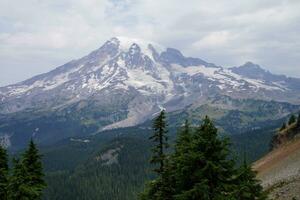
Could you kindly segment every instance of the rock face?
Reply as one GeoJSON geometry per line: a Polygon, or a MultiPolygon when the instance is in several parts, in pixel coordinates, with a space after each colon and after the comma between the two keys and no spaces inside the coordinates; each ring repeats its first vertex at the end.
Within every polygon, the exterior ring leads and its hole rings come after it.
{"type": "Polygon", "coordinates": [[[76,104],[83,108],[87,102],[92,102],[99,107],[112,107],[111,112],[118,113],[118,119],[112,124],[108,125],[105,129],[135,125],[149,118],[163,107],[172,110],[177,110],[191,104],[196,100],[202,99],[204,101],[209,97],[217,94],[226,95],[235,98],[247,98],[282,101],[300,104],[300,79],[286,77],[279,75],[274,75],[262,69],[257,65],[248,62],[244,66],[225,69],[197,58],[184,57],[181,52],[175,49],[162,47],[156,44],[137,39],[118,37],[109,40],[101,47],[81,59],[74,60],[47,73],[42,74],[17,84],[0,88],[0,114],[7,114],[27,110],[40,110],[40,111],[61,109],[76,104]]]}

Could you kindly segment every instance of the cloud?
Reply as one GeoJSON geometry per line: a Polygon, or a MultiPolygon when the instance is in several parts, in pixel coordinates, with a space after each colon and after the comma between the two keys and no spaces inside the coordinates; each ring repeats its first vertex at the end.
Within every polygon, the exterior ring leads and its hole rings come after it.
{"type": "Polygon", "coordinates": [[[22,80],[38,73],[45,72],[72,59],[80,57],[97,48],[108,39],[117,35],[139,38],[155,41],[164,45],[177,48],[183,51],[186,55],[198,57],[223,66],[235,66],[251,60],[260,64],[267,69],[273,72],[286,74],[300,77],[299,63],[300,41],[300,1],[296,0],[249,0],[245,1],[233,0],[192,0],[185,2],[178,0],[162,0],[158,1],[148,0],[63,0],[41,1],[35,0],[19,1],[1,0],[0,8],[0,85],[11,83],[22,80]],[[6,74],[13,74],[14,71],[18,71],[18,75],[7,77],[6,74]]]}

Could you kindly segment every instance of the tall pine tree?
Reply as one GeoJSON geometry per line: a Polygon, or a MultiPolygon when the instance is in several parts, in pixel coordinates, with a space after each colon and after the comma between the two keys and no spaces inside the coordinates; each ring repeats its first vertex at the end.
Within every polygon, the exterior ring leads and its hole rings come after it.
{"type": "Polygon", "coordinates": [[[14,159],[13,162],[14,168],[13,166],[12,174],[9,185],[9,200],[31,200],[34,192],[26,182],[25,181],[27,175],[28,177],[28,175],[24,166],[21,161],[22,160],[16,159],[14,159]]]}
{"type": "Polygon", "coordinates": [[[165,162],[166,158],[166,154],[165,150],[169,147],[168,143],[168,139],[167,132],[168,132],[167,127],[165,111],[163,109],[160,114],[154,121],[153,126],[153,130],[154,130],[153,134],[149,139],[154,143],[154,147],[152,149],[152,159],[151,157],[150,163],[154,164],[156,166],[154,170],[159,176],[161,176],[164,170],[165,162]]]}
{"type": "Polygon", "coordinates": [[[46,186],[44,179],[43,169],[41,160],[41,156],[36,146],[33,141],[34,140],[31,140],[28,148],[23,155],[22,164],[24,167],[26,171],[25,183],[29,185],[32,191],[32,200],[38,200],[42,198],[42,192],[43,190],[46,186]]]}
{"type": "Polygon", "coordinates": [[[228,158],[229,156],[229,144],[227,140],[218,138],[217,129],[209,118],[205,117],[204,121],[193,136],[193,139],[191,143],[191,149],[189,153],[187,166],[190,172],[186,174],[189,180],[185,186],[185,188],[176,195],[176,199],[185,200],[193,200],[204,199],[202,200],[228,199],[232,198],[232,189],[235,187],[232,183],[232,178],[234,174],[234,162],[228,158]]]}
{"type": "MultiPolygon", "coordinates": [[[[209,118],[205,117],[201,126],[196,130],[191,129],[189,123],[186,121],[183,127],[179,130],[174,151],[166,160],[166,156],[162,159],[152,159],[157,166],[155,171],[158,175],[158,178],[148,184],[146,191],[142,196],[141,200],[233,200],[265,200],[266,198],[260,185],[256,179],[256,175],[246,163],[240,168],[236,168],[235,160],[230,159],[229,140],[220,138],[217,133],[217,129],[209,118]],[[163,160],[163,167],[160,169],[160,165],[163,160]]],[[[166,124],[163,116],[159,116],[155,121],[154,125],[156,131],[151,138],[156,145],[153,152],[157,156],[153,158],[159,157],[160,153],[165,151],[159,147],[163,147],[160,133],[166,132],[158,130],[166,130],[155,125],[166,124]]]]}
{"type": "Polygon", "coordinates": [[[168,144],[167,127],[165,111],[163,110],[158,117],[154,120],[153,125],[153,135],[149,139],[153,142],[154,146],[152,149],[152,157],[150,163],[155,166],[153,171],[158,175],[156,180],[150,182],[147,186],[145,192],[141,194],[141,199],[154,200],[172,200],[172,193],[173,191],[171,185],[171,176],[170,174],[171,170],[171,166],[166,153],[166,149],[170,146],[168,144]]]}
{"type": "Polygon", "coordinates": [[[9,200],[38,200],[42,199],[42,192],[46,185],[44,179],[43,169],[42,166],[41,157],[36,146],[32,140],[31,140],[29,144],[28,148],[22,156],[21,159],[14,160],[13,163],[14,167],[13,168],[12,175],[10,179],[9,188],[9,200]]]}
{"type": "Polygon", "coordinates": [[[6,150],[0,145],[0,199],[3,200],[7,200],[8,198],[8,158],[6,150]]]}
{"type": "Polygon", "coordinates": [[[176,155],[180,156],[182,154],[187,154],[190,149],[192,138],[192,134],[189,122],[186,120],[183,126],[179,131],[176,142],[175,147],[175,157],[176,155]]]}
{"type": "Polygon", "coordinates": [[[176,195],[177,194],[181,193],[181,191],[185,190],[191,186],[190,177],[190,173],[194,166],[189,163],[193,160],[190,157],[192,156],[191,149],[192,136],[192,132],[188,120],[186,120],[184,125],[179,131],[177,135],[177,139],[175,143],[175,149],[174,153],[171,158],[172,158],[172,171],[173,169],[172,176],[174,182],[173,186],[175,190],[176,195]]]}

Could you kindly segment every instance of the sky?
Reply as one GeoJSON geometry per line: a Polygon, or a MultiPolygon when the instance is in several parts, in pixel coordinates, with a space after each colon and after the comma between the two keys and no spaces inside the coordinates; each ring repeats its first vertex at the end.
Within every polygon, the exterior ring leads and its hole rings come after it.
{"type": "Polygon", "coordinates": [[[224,67],[239,66],[246,62],[251,61],[274,73],[296,77],[300,77],[300,0],[189,0],[185,1],[179,0],[47,0],[28,0],[24,1],[0,0],[0,86],[11,84],[51,70],[73,59],[79,58],[98,48],[107,40],[115,36],[123,36],[143,39],[153,41],[167,47],[172,47],[180,50],[187,56],[197,57],[224,67]]]}

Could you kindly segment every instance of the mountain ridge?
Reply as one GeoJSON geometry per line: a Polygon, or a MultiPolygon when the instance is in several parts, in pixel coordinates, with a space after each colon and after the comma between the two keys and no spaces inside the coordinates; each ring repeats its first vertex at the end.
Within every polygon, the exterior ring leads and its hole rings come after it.
{"type": "MultiPolygon", "coordinates": [[[[77,127],[78,120],[84,125],[83,130],[105,130],[138,125],[150,119],[163,108],[170,112],[184,110],[189,106],[198,107],[211,103],[213,99],[217,99],[221,96],[225,100],[227,96],[232,99],[243,100],[261,100],[267,102],[282,102],[282,106],[276,105],[276,109],[284,108],[284,112],[277,110],[283,115],[273,120],[280,119],[297,107],[292,105],[300,105],[300,79],[286,77],[272,74],[256,67],[251,63],[246,64],[246,71],[245,66],[227,69],[207,62],[199,58],[186,57],[178,50],[171,48],[167,48],[155,43],[151,44],[144,40],[121,37],[115,37],[105,42],[100,48],[79,59],[71,61],[47,73],[42,74],[13,85],[0,88],[0,118],[4,124],[0,130],[0,136],[9,136],[16,133],[11,133],[13,124],[6,120],[13,119],[26,126],[20,117],[36,116],[36,122],[44,117],[60,119],[59,124],[63,120],[69,120],[73,127],[77,127]],[[247,69],[259,70],[263,75],[255,79],[247,69]],[[286,101],[289,105],[284,105],[286,101]]],[[[230,109],[230,100],[218,105],[230,109]]]]}
{"type": "MultiPolygon", "coordinates": [[[[65,84],[65,88],[59,88],[67,92],[75,87],[82,87],[81,91],[77,91],[75,95],[70,94],[69,99],[74,98],[80,93],[87,93],[87,89],[91,92],[95,93],[104,89],[114,81],[117,77],[110,76],[119,76],[121,80],[118,86],[123,90],[122,86],[132,86],[131,82],[124,83],[124,81],[131,78],[136,81],[139,75],[135,73],[142,75],[149,72],[151,76],[143,76],[145,82],[148,78],[151,84],[158,89],[164,89],[168,83],[173,82],[179,81],[178,78],[186,78],[182,75],[187,75],[190,79],[194,76],[201,74],[205,77],[199,77],[200,80],[206,78],[220,83],[212,83],[221,90],[233,90],[239,87],[243,90],[265,90],[262,94],[267,93],[272,90],[289,90],[290,84],[282,83],[282,80],[276,80],[277,82],[266,81],[259,79],[248,79],[254,77],[248,76],[241,72],[247,65],[249,67],[245,70],[254,69],[256,65],[247,63],[243,66],[226,69],[204,61],[198,58],[184,57],[177,49],[168,48],[164,51],[160,46],[160,53],[150,44],[143,42],[136,44],[141,40],[123,38],[120,40],[115,37],[105,43],[102,47],[79,59],[67,63],[47,73],[42,74],[16,84],[11,85],[4,87],[0,87],[1,105],[5,104],[6,99],[10,100],[14,98],[24,98],[31,93],[36,93],[40,94],[45,93],[49,90],[53,90],[65,84]],[[83,78],[80,76],[86,76],[80,83],[73,80],[83,78]],[[174,72],[181,75],[177,76],[169,72],[174,72]],[[69,81],[74,82],[67,86],[69,81]],[[131,75],[135,77],[127,77],[131,75]],[[102,81],[100,77],[104,77],[102,81]],[[107,73],[110,73],[106,78],[107,73]],[[164,83],[158,81],[165,81],[164,83]],[[98,84],[96,82],[103,82],[98,84]],[[127,70],[130,69],[131,73],[127,70]]],[[[27,107],[20,105],[20,109],[16,108],[2,106],[8,113],[17,110],[27,107]]],[[[287,82],[287,77],[275,75],[271,76],[285,78],[283,81],[287,82]]],[[[146,85],[140,81],[135,82],[146,88],[146,85]]],[[[165,91],[170,93],[174,83],[165,91]]],[[[187,83],[183,82],[184,86],[175,85],[181,89],[185,87],[187,83]]],[[[247,98],[247,94],[243,93],[239,90],[238,92],[247,98]]],[[[260,71],[270,74],[272,73],[264,71],[260,67],[260,71]]],[[[296,82],[300,84],[300,80],[293,78],[296,82]]],[[[300,99],[296,99],[295,102],[300,103],[300,99]]],[[[157,91],[149,91],[153,93],[157,93],[157,91]]],[[[282,101],[287,100],[283,96],[282,101]]],[[[59,94],[65,96],[68,94],[59,94]]],[[[3,109],[0,110],[3,114],[3,109]]]]}

